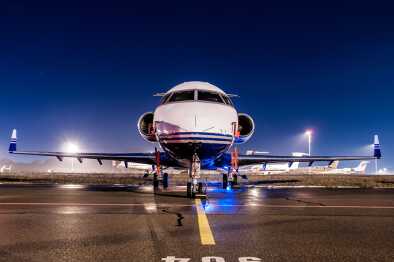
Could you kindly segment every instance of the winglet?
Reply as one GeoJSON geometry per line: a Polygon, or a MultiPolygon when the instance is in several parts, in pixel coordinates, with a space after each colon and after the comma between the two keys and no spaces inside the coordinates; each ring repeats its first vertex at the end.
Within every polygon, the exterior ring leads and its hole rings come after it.
{"type": "Polygon", "coordinates": [[[17,130],[15,129],[13,129],[11,137],[11,139],[9,147],[9,153],[12,153],[16,151],[17,149],[16,145],[17,139],[17,130]]]}
{"type": "Polygon", "coordinates": [[[380,146],[379,139],[378,135],[374,135],[374,157],[378,159],[380,159],[382,155],[381,152],[380,146]]]}

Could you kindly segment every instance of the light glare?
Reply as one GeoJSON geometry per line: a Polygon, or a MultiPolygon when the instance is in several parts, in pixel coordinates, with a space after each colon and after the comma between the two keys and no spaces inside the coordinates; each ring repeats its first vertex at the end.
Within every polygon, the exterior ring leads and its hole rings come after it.
{"type": "Polygon", "coordinates": [[[79,152],[79,147],[76,143],[70,142],[66,142],[64,146],[64,149],[66,153],[74,154],[79,152]]]}

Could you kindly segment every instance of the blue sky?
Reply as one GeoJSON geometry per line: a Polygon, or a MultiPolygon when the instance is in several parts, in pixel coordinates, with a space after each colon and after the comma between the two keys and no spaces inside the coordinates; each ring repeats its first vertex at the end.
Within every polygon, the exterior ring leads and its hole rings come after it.
{"type": "Polygon", "coordinates": [[[110,152],[151,150],[152,144],[142,141],[136,128],[136,121],[142,113],[153,110],[158,101],[152,94],[163,91],[181,82],[195,80],[206,81],[219,86],[227,92],[241,95],[234,101],[239,111],[251,114],[256,121],[256,134],[249,143],[242,147],[264,150],[279,154],[306,150],[306,139],[301,135],[307,127],[314,129],[313,154],[368,154],[362,148],[372,141],[373,134],[380,134],[385,158],[382,164],[394,169],[393,143],[394,125],[393,121],[394,19],[391,13],[392,6],[379,4],[370,5],[349,1],[326,4],[311,2],[300,3],[268,1],[258,4],[202,3],[168,2],[143,5],[125,1],[118,5],[100,1],[75,3],[5,1],[0,8],[0,91],[0,157],[7,157],[8,140],[12,128],[18,128],[20,146],[27,149],[59,150],[63,140],[79,140],[85,150],[110,152]]]}

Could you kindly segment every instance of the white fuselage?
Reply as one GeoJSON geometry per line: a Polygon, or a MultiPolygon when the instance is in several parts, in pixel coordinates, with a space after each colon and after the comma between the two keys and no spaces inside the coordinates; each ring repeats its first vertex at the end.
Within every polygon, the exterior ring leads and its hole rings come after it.
{"type": "Polygon", "coordinates": [[[159,106],[154,113],[154,120],[157,139],[163,149],[176,158],[187,165],[194,149],[202,161],[206,159],[212,160],[215,159],[230,148],[234,141],[234,126],[237,122],[237,113],[233,107],[227,105],[215,104],[206,102],[193,101],[189,102],[179,102],[159,106]]]}
{"type": "MultiPolygon", "coordinates": [[[[209,165],[209,162],[216,159],[229,149],[234,142],[235,133],[238,123],[238,114],[232,104],[219,103],[207,101],[201,101],[195,98],[195,100],[190,101],[172,101],[159,105],[154,112],[153,124],[157,141],[165,151],[182,165],[188,166],[192,156],[197,154],[203,165],[209,165]]],[[[215,92],[223,96],[226,94],[222,91],[218,91],[198,82],[189,82],[167,92],[167,94],[191,90],[195,90],[195,97],[197,97],[199,91],[215,92]]]]}

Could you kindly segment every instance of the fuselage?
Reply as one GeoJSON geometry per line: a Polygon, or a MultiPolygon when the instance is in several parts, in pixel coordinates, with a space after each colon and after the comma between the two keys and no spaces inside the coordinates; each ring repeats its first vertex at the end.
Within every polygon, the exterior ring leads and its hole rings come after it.
{"type": "Polygon", "coordinates": [[[202,167],[207,167],[228,151],[235,141],[235,136],[238,125],[238,115],[229,97],[220,89],[208,83],[200,82],[186,82],[175,87],[166,92],[162,99],[161,103],[154,112],[153,125],[156,138],[165,152],[183,166],[188,166],[193,155],[197,154],[201,162],[202,167]]]}

